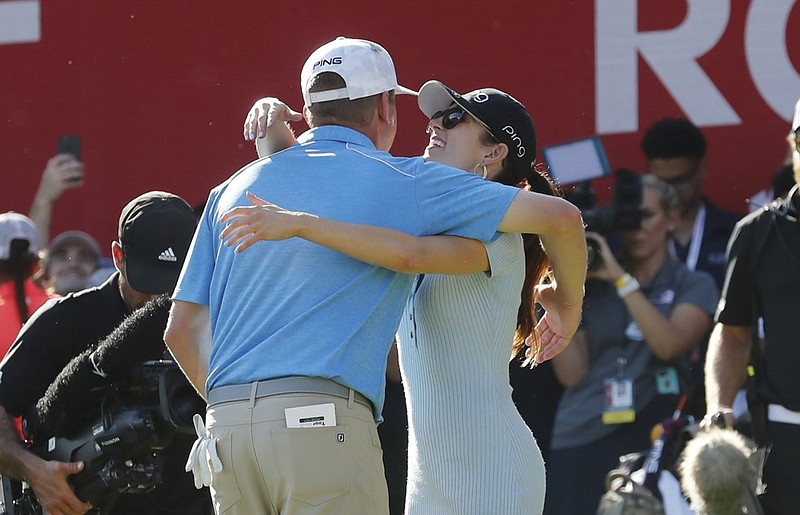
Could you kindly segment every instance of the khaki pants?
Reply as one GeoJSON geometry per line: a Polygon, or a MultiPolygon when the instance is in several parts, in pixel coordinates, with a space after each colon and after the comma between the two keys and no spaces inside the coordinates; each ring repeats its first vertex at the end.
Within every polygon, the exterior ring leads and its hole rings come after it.
{"type": "Polygon", "coordinates": [[[294,515],[352,515],[357,514],[388,515],[388,495],[384,475],[381,447],[372,411],[358,402],[321,394],[287,393],[258,399],[220,403],[209,407],[206,417],[206,426],[212,437],[217,438],[217,450],[223,465],[222,473],[213,473],[211,488],[215,511],[219,515],[289,514],[294,515]],[[308,428],[286,428],[284,408],[334,403],[337,426],[308,428]]]}

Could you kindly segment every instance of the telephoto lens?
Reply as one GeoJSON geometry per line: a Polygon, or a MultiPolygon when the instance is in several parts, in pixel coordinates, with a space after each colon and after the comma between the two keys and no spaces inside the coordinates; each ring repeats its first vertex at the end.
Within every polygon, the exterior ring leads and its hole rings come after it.
{"type": "Polygon", "coordinates": [[[602,264],[602,259],[600,247],[596,240],[587,237],[587,269],[591,271],[598,269],[602,264]]]}

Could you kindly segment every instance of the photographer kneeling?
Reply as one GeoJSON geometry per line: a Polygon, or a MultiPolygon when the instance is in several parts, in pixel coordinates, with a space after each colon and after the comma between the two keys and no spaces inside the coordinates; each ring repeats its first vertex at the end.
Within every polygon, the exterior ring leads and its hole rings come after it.
{"type": "Polygon", "coordinates": [[[718,295],[711,276],[703,272],[692,272],[670,257],[668,242],[679,216],[679,203],[673,188],[653,175],[642,177],[641,228],[621,231],[621,258],[614,257],[603,235],[586,233],[599,249],[599,260],[588,271],[582,324],[571,343],[552,363],[557,377],[566,389],[561,399],[555,419],[548,473],[546,513],[572,515],[595,514],[604,489],[605,475],[617,465],[620,455],[649,449],[651,428],[674,413],[681,395],[687,392],[689,354],[710,329],[718,295]]]}
{"type": "MultiPolygon", "coordinates": [[[[127,387],[113,383],[125,375],[124,371],[136,369],[141,358],[150,359],[142,349],[160,349],[165,318],[150,328],[148,342],[138,341],[127,332],[128,338],[114,340],[111,336],[149,301],[173,290],[190,244],[196,223],[191,207],[181,198],[168,193],[153,191],[133,199],[122,211],[119,223],[119,241],[112,242],[112,255],[117,272],[103,285],[49,301],[29,319],[0,366],[0,474],[26,482],[32,489],[41,508],[48,514],[83,514],[94,507],[74,494],[72,485],[87,477],[81,472],[95,474],[94,463],[70,462],[42,458],[30,450],[42,453],[59,447],[56,433],[76,430],[84,420],[93,420],[101,414],[101,407],[96,404],[95,387],[118,388],[125,394],[127,387]],[[39,438],[29,450],[20,440],[13,429],[12,416],[47,414],[32,430],[39,438]],[[56,388],[66,380],[70,388],[56,388]],[[119,343],[104,346],[109,339],[119,343]]],[[[200,514],[212,512],[208,490],[195,491],[191,475],[184,472],[183,467],[194,437],[187,436],[165,439],[163,470],[157,470],[161,484],[135,495],[120,487],[113,487],[103,493],[98,512],[115,514],[168,513],[200,514]]],[[[109,416],[98,426],[90,426],[89,434],[108,429],[121,410],[107,406],[102,409],[109,416]]],[[[153,417],[145,417],[144,427],[157,430],[159,422],[153,417]]],[[[104,441],[109,447],[118,442],[112,438],[104,441]]],[[[136,469],[137,463],[129,460],[130,469],[136,469]]],[[[81,435],[64,435],[77,438],[81,435]]]]}

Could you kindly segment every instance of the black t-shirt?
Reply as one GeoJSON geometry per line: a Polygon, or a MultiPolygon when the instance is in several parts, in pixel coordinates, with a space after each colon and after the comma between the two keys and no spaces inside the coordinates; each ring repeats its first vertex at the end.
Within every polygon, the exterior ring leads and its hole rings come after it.
{"type": "MultiPolygon", "coordinates": [[[[31,317],[22,329],[8,354],[0,365],[0,402],[11,415],[25,415],[36,403],[69,361],[88,347],[99,342],[116,328],[130,312],[119,293],[118,274],[114,275],[100,287],[73,293],[61,298],[50,300],[31,317]]],[[[179,435],[164,451],[165,466],[162,475],[163,483],[147,494],[123,495],[112,510],[102,512],[115,514],[170,513],[200,514],[212,512],[208,489],[195,490],[191,474],[185,472],[183,468],[194,438],[189,435],[179,435]]]]}
{"type": "Polygon", "coordinates": [[[130,313],[120,295],[118,287],[118,275],[114,275],[100,287],[88,289],[49,301],[32,315],[24,326],[0,366],[0,403],[12,415],[21,416],[41,398],[47,388],[70,360],[89,346],[98,342],[112,331],[130,313]]]}
{"type": "MultiPolygon", "coordinates": [[[[702,241],[696,263],[695,269],[711,274],[720,290],[722,287],[725,273],[726,255],[726,247],[736,224],[741,218],[740,214],[720,209],[704,198],[703,202],[706,210],[702,241]]],[[[682,262],[686,262],[691,241],[685,247],[673,241],[678,259],[682,262]]]]}
{"type": "Polygon", "coordinates": [[[798,309],[797,298],[800,291],[800,224],[761,210],[746,217],[738,224],[731,239],[728,254],[728,265],[722,297],[717,314],[717,321],[727,325],[746,326],[754,323],[757,316],[763,317],[766,346],[764,380],[760,385],[761,393],[767,402],[780,404],[794,411],[800,411],[800,382],[797,378],[797,368],[800,363],[800,348],[797,325],[798,309]],[[769,231],[760,253],[752,251],[759,242],[758,234],[769,231]],[[765,217],[774,217],[774,223],[770,229],[765,217]]]}

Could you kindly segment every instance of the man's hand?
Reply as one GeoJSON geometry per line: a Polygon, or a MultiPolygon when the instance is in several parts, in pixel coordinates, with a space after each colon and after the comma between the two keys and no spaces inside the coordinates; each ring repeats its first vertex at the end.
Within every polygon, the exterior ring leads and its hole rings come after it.
{"type": "Polygon", "coordinates": [[[30,209],[29,216],[34,222],[37,228],[42,245],[48,244],[50,237],[50,228],[53,206],[66,190],[81,187],[84,183],[84,165],[69,154],[59,154],[48,160],[46,167],[42,174],[39,186],[35,195],[30,209]]]}
{"type": "Polygon", "coordinates": [[[699,430],[706,432],[710,431],[713,427],[728,428],[734,428],[735,423],[733,409],[728,406],[711,404],[707,408],[707,412],[699,425],[699,430]]]}
{"type": "Polygon", "coordinates": [[[83,186],[84,182],[84,165],[69,154],[59,154],[48,160],[45,170],[43,172],[38,190],[36,196],[48,202],[53,203],[57,201],[67,189],[75,188],[83,186]]]}
{"type": "Polygon", "coordinates": [[[67,482],[67,477],[83,470],[83,462],[68,463],[42,460],[37,457],[34,467],[28,467],[27,481],[32,488],[45,513],[49,515],[82,515],[92,508],[91,504],[86,503],[77,498],[67,482]]]}

